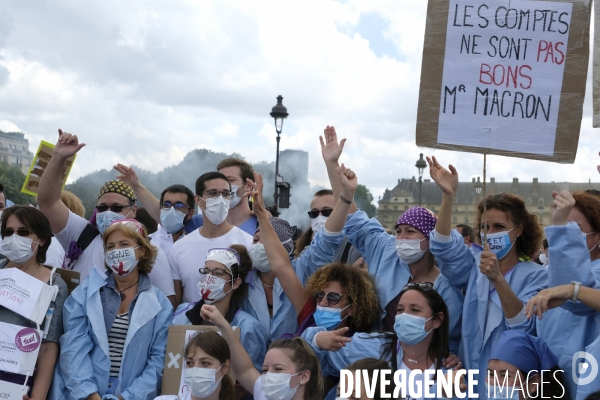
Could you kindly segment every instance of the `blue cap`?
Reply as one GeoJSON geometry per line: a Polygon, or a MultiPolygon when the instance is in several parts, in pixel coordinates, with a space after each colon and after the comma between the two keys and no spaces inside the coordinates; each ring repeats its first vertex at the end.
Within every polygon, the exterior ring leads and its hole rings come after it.
{"type": "Polygon", "coordinates": [[[527,373],[533,371],[550,370],[558,365],[558,360],[543,340],[537,337],[532,336],[520,330],[508,330],[503,332],[491,352],[490,360],[500,360],[508,363],[527,373]]]}

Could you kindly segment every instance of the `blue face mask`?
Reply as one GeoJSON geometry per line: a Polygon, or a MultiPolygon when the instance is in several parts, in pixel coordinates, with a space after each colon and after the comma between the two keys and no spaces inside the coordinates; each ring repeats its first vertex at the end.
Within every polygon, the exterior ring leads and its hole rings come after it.
{"type": "Polygon", "coordinates": [[[176,210],[174,206],[169,209],[161,209],[160,214],[160,220],[161,224],[166,231],[170,234],[180,231],[184,226],[184,222],[185,214],[176,210]]]}
{"type": "Polygon", "coordinates": [[[405,313],[396,315],[395,320],[394,329],[399,341],[408,345],[416,345],[425,339],[433,330],[433,327],[429,332],[425,331],[425,323],[429,320],[433,318],[433,316],[428,319],[421,317],[405,313]]]}
{"type": "Polygon", "coordinates": [[[98,229],[102,236],[106,230],[114,221],[119,220],[126,218],[126,216],[110,211],[107,211],[96,214],[96,221],[98,229]]]}
{"type": "MultiPolygon", "coordinates": [[[[342,321],[341,315],[341,311],[350,306],[348,305],[342,309],[336,308],[317,306],[317,309],[314,314],[314,318],[316,323],[318,327],[322,327],[328,330],[331,330],[337,327],[342,321]]],[[[348,317],[348,315],[345,316],[344,319],[348,317]]]]}
{"type": "MultiPolygon", "coordinates": [[[[489,251],[496,254],[498,260],[504,258],[509,252],[514,244],[510,240],[509,232],[516,228],[514,227],[507,231],[490,234],[487,234],[487,239],[489,247],[489,251]]],[[[484,236],[482,232],[480,235],[482,244],[484,242],[484,236]]]]}
{"type": "Polygon", "coordinates": [[[519,396],[520,390],[513,390],[513,386],[506,386],[501,389],[499,387],[491,386],[485,381],[486,394],[489,394],[488,399],[489,400],[499,399],[506,400],[506,399],[519,400],[519,396]],[[512,393],[512,396],[508,396],[512,393]]]}

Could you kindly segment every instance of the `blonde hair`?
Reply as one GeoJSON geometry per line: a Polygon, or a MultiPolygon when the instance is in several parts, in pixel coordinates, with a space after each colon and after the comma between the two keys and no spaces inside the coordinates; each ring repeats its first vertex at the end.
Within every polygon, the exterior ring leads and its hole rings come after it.
{"type": "Polygon", "coordinates": [[[66,190],[61,190],[61,200],[69,210],[80,217],[84,217],[85,213],[85,208],[81,200],[76,195],[71,192],[66,190]]]}
{"type": "Polygon", "coordinates": [[[116,232],[120,232],[134,240],[141,249],[143,254],[139,258],[137,267],[138,267],[140,273],[150,273],[154,264],[158,250],[149,242],[146,228],[140,224],[143,233],[129,225],[121,223],[117,223],[108,227],[102,236],[104,248],[106,252],[107,242],[110,235],[116,232]]]}

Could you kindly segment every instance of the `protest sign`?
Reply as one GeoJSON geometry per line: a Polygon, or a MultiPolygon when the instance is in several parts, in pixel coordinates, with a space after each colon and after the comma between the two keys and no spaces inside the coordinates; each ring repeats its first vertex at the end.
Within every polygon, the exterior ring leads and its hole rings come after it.
{"type": "Polygon", "coordinates": [[[21,384],[16,384],[9,382],[7,382],[0,380],[0,399],[5,400],[23,400],[23,395],[27,394],[28,387],[21,384]]]}
{"type": "Polygon", "coordinates": [[[57,287],[48,285],[37,279],[21,271],[17,268],[4,268],[0,270],[0,305],[40,325],[45,317],[46,313],[57,287]]]}
{"type": "Polygon", "coordinates": [[[21,326],[0,322],[0,371],[15,373],[25,375],[33,375],[42,340],[42,332],[32,328],[28,328],[21,326]]]}
{"type": "MultiPolygon", "coordinates": [[[[184,383],[185,348],[191,337],[201,331],[213,331],[220,333],[219,329],[214,326],[173,325],[169,327],[165,364],[162,381],[162,394],[182,396],[189,391],[187,387],[184,383]]],[[[231,366],[228,374],[235,383],[235,378],[231,366]]],[[[240,334],[238,329],[233,328],[238,340],[240,334]]]]}
{"type": "Polygon", "coordinates": [[[417,145],[444,149],[519,157],[567,163],[572,163],[575,158],[580,130],[589,52],[590,0],[554,1],[510,0],[430,0],[428,7],[417,121],[417,145]]]}
{"type": "MultiPolygon", "coordinates": [[[[40,179],[44,172],[52,156],[55,145],[42,140],[33,159],[27,176],[20,192],[34,196],[37,196],[39,183],[40,179]]],[[[64,188],[69,174],[72,168],[75,159],[77,155],[74,155],[67,159],[63,173],[62,183],[61,188],[64,188]]]]}

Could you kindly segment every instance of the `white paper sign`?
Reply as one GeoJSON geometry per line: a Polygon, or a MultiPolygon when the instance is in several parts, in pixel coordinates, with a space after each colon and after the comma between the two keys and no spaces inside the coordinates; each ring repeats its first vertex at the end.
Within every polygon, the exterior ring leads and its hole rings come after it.
{"type": "Polygon", "coordinates": [[[556,131],[572,12],[572,3],[518,0],[496,0],[480,1],[450,0],[439,116],[438,143],[460,145],[553,156],[556,131]]]}
{"type": "Polygon", "coordinates": [[[28,388],[27,386],[12,383],[3,381],[0,380],[0,399],[5,400],[22,400],[24,394],[27,394],[28,388]]]}
{"type": "Polygon", "coordinates": [[[30,376],[33,374],[42,339],[42,332],[35,329],[24,327],[2,322],[0,322],[0,370],[3,371],[26,375],[28,372],[30,376]]]}
{"type": "Polygon", "coordinates": [[[31,320],[39,325],[42,323],[54,293],[54,288],[31,276],[23,272],[16,268],[5,268],[0,270],[0,305],[5,307],[31,320]]]}

